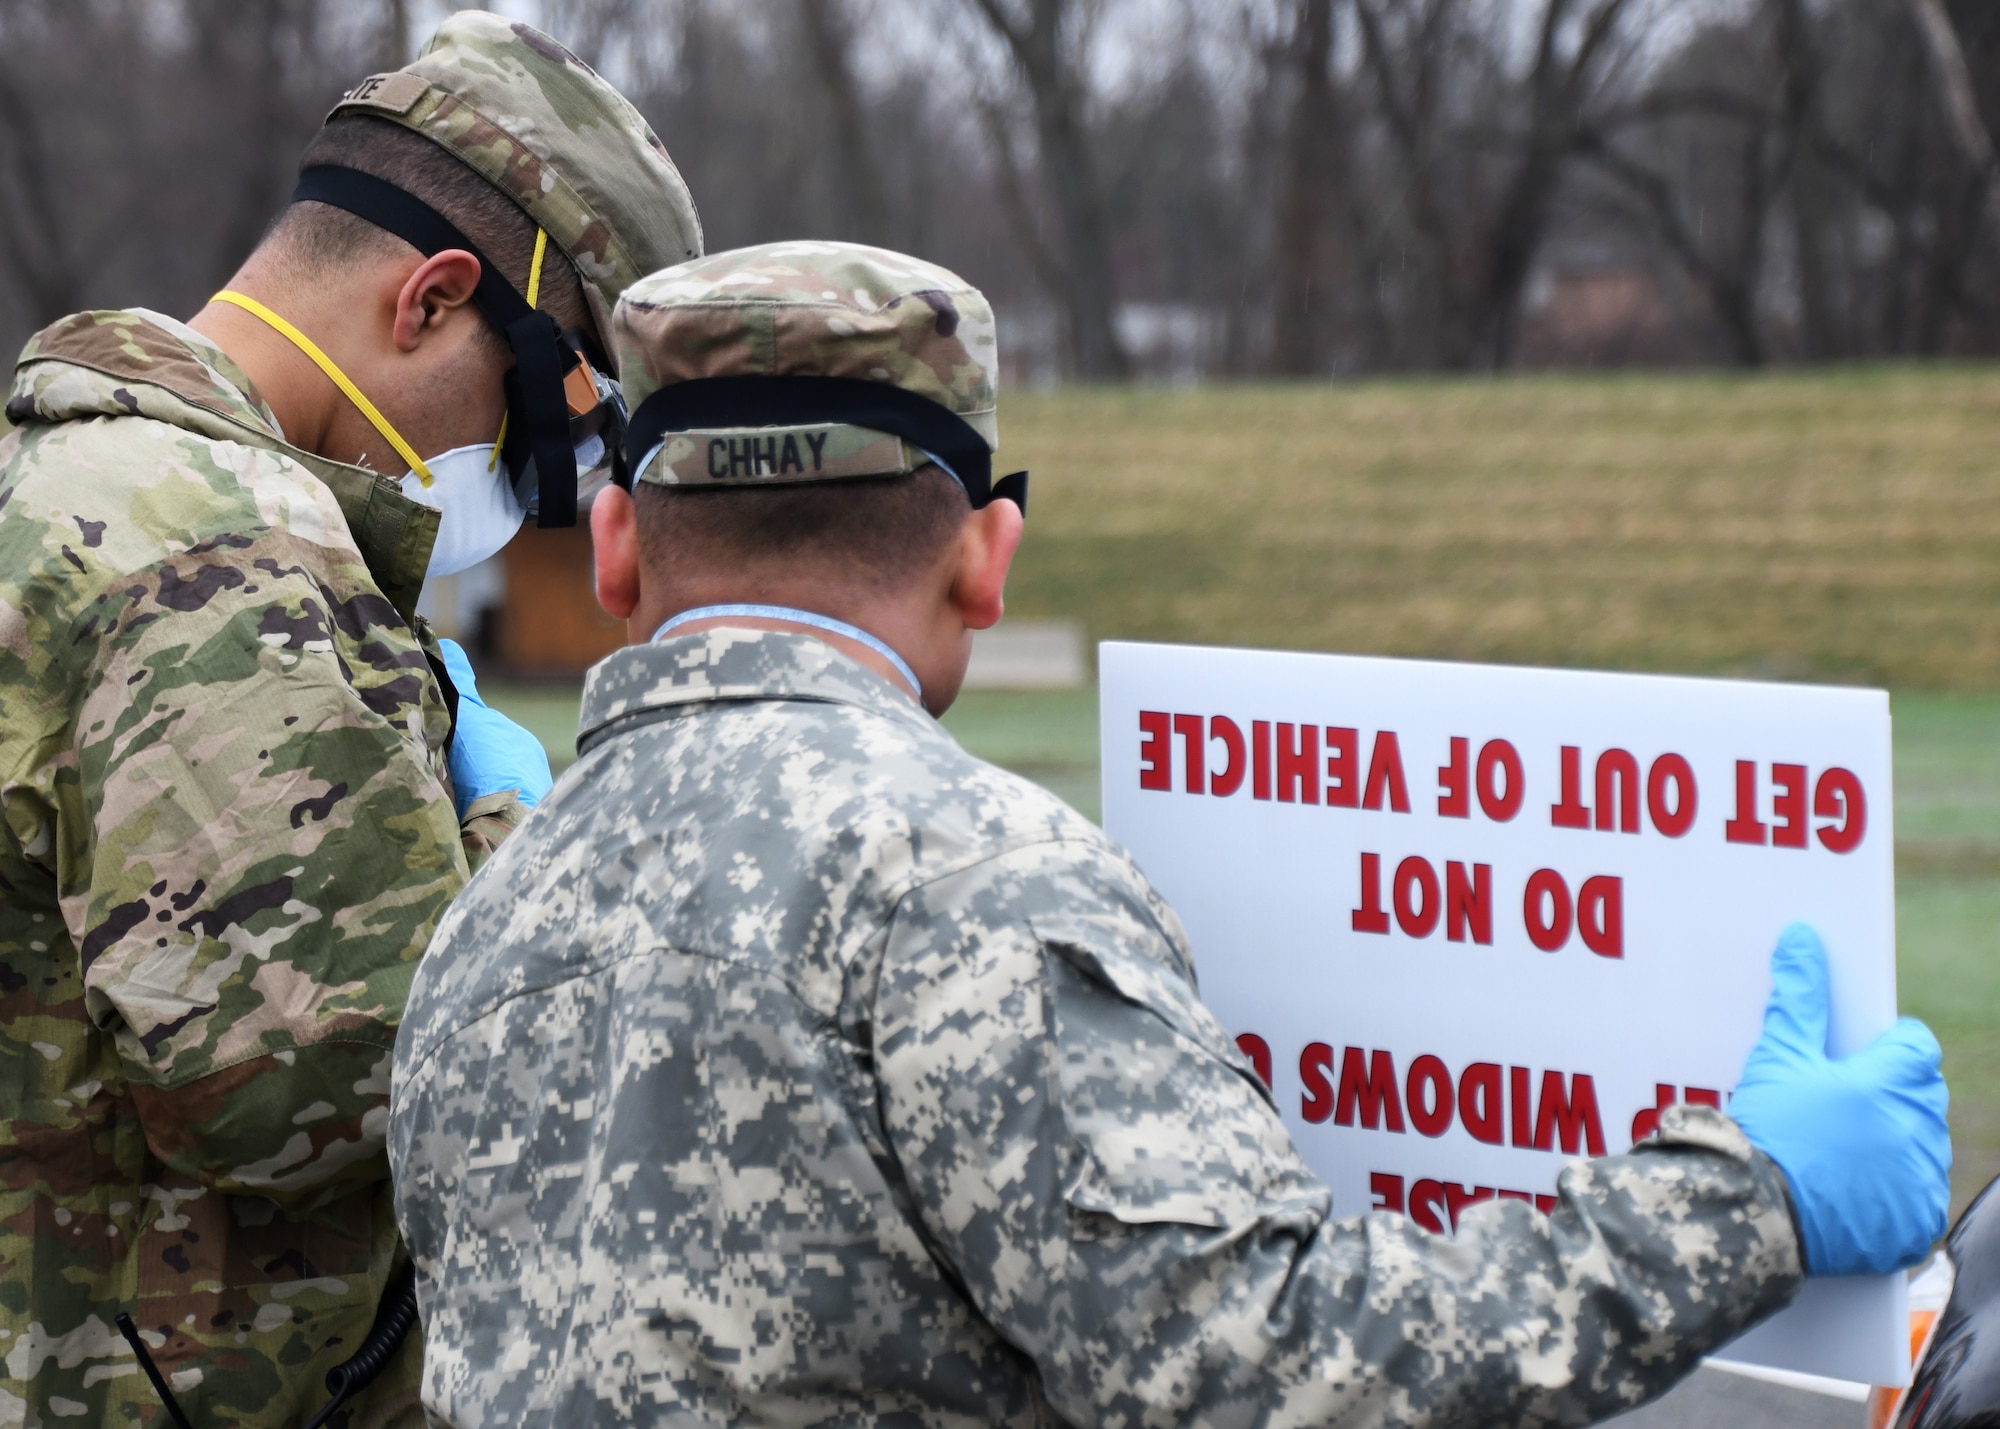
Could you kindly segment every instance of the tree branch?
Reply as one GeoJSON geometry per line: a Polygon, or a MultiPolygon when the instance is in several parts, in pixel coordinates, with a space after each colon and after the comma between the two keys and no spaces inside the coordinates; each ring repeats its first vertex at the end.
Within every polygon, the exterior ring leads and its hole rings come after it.
{"type": "Polygon", "coordinates": [[[1985,188],[1987,219],[1996,237],[2000,237],[2000,168],[1997,164],[1992,136],[1981,116],[1969,66],[1943,0],[1908,0],[1909,7],[1938,79],[1945,118],[1963,158],[1985,188]]]}

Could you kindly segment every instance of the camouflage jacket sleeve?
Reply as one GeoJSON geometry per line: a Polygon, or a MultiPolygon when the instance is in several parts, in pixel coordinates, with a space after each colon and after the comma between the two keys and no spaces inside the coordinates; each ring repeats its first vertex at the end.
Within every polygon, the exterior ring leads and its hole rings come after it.
{"type": "Polygon", "coordinates": [[[444,713],[421,650],[381,597],[325,565],[326,548],[273,531],[207,543],[125,582],[98,635],[76,724],[74,792],[80,816],[66,828],[64,911],[80,949],[88,1013],[115,1037],[150,1147],[169,1167],[217,1188],[295,1201],[336,1183],[387,1176],[382,1150],[391,1052],[416,961],[445,906],[467,878],[460,831],[429,751],[442,745],[444,713]]]}
{"type": "Polygon", "coordinates": [[[469,868],[475,873],[532,811],[515,790],[510,789],[483,796],[470,804],[460,824],[460,843],[469,868]]]}
{"type": "Polygon", "coordinates": [[[1196,997],[1178,920],[1135,879],[1044,846],[1018,850],[909,893],[892,924],[873,1009],[884,1119],[935,1252],[985,1316],[1036,1365],[1052,1406],[1070,1422],[1429,1425],[1585,1423],[1649,1399],[1742,1329],[1788,1302],[1802,1277],[1783,1175],[1724,1116],[1702,1109],[1669,1114],[1662,1136],[1630,1155],[1567,1167],[1553,1215],[1509,1200],[1465,1212],[1455,1240],[1430,1236],[1395,1214],[1330,1221],[1328,1192],[1300,1162],[1267,1092],[1196,997]]]}

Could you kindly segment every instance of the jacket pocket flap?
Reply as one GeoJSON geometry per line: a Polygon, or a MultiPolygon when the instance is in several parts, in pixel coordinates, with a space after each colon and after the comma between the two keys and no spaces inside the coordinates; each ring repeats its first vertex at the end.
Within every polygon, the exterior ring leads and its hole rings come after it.
{"type": "Polygon", "coordinates": [[[1088,917],[1062,917],[1033,924],[1044,947],[1062,1112],[1072,1143],[1064,1190],[1071,1207],[1134,1225],[1169,1223],[1220,1229],[1253,1221],[1280,1180],[1296,1163],[1268,1092],[1171,962],[1171,953],[1156,931],[1088,917]]]}

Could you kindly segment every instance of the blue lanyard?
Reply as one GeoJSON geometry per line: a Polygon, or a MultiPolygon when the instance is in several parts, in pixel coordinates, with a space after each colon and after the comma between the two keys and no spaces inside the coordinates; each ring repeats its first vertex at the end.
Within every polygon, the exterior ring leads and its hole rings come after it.
{"type": "Polygon", "coordinates": [[[753,604],[724,604],[701,607],[683,612],[662,623],[651,639],[656,643],[679,627],[698,621],[729,617],[780,620],[803,625],[845,637],[866,646],[887,660],[908,683],[921,703],[923,687],[908,663],[887,644],[871,634],[851,624],[811,612],[789,607],[753,604]]]}

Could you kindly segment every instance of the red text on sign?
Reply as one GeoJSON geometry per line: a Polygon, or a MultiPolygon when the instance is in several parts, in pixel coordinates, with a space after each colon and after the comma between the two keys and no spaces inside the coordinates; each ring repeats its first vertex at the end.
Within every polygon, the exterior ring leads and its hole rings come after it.
{"type": "Polygon", "coordinates": [[[1252,1033],[1241,1033],[1235,1039],[1236,1046],[1251,1062],[1254,1070],[1268,1089],[1274,1086],[1272,1056],[1267,1042],[1259,1035],[1252,1033]]]}
{"type": "MultiPolygon", "coordinates": [[[[1442,924],[1448,941],[1492,945],[1492,868],[1488,865],[1446,861],[1442,880],[1430,860],[1414,854],[1397,862],[1385,896],[1382,855],[1364,851],[1360,856],[1360,901],[1349,918],[1355,933],[1387,935],[1392,925],[1406,937],[1420,940],[1432,936],[1442,924]]],[[[1589,950],[1606,958],[1623,958],[1623,886],[1620,877],[1601,875],[1586,879],[1574,897],[1559,872],[1543,868],[1530,877],[1523,898],[1523,919],[1530,942],[1545,953],[1559,951],[1576,931],[1589,950]]]]}
{"type": "Polygon", "coordinates": [[[1386,934],[1391,930],[1390,909],[1393,905],[1395,925],[1405,936],[1419,939],[1431,936],[1443,922],[1448,941],[1492,945],[1492,871],[1490,865],[1446,861],[1442,885],[1435,867],[1421,855],[1404,858],[1397,865],[1391,882],[1390,903],[1384,903],[1381,855],[1361,853],[1361,904],[1351,914],[1350,925],[1357,933],[1386,934]]]}
{"type": "Polygon", "coordinates": [[[1455,1233],[1461,1211],[1472,1205],[1495,1200],[1513,1200],[1531,1204],[1544,1214],[1553,1213],[1558,1203],[1558,1196],[1483,1186],[1468,1187],[1461,1184],[1426,1178],[1410,1184],[1406,1198],[1403,1176],[1379,1172],[1369,1175],[1373,1209],[1408,1214],[1413,1223],[1434,1234],[1445,1234],[1447,1225],[1455,1233]]]}
{"type": "Polygon", "coordinates": [[[1410,1128],[1427,1137],[1441,1136],[1456,1121],[1472,1138],[1487,1144],[1578,1153],[1601,1156],[1605,1147],[1593,1078],[1583,1073],[1541,1072],[1538,1089],[1531,1069],[1481,1061],[1468,1065],[1454,1078],[1444,1060],[1428,1053],[1414,1058],[1400,1079],[1391,1052],[1349,1046],[1337,1053],[1329,1043],[1313,1042],[1300,1052],[1301,1115],[1305,1121],[1405,1133],[1410,1128]]]}
{"type": "Polygon", "coordinates": [[[1569,940],[1573,927],[1589,950],[1599,956],[1616,959],[1623,957],[1623,879],[1603,874],[1585,879],[1573,901],[1567,884],[1559,872],[1545,867],[1530,876],[1523,897],[1523,919],[1530,941],[1539,951],[1558,952],[1569,940]]]}
{"type": "Polygon", "coordinates": [[[1740,760],[1735,763],[1735,811],[1725,826],[1725,838],[1732,843],[1805,850],[1814,835],[1823,847],[1837,854],[1849,853],[1863,841],[1867,819],[1866,797],[1859,778],[1847,769],[1836,767],[1825,769],[1811,786],[1811,817],[1827,821],[1812,829],[1808,814],[1809,769],[1806,765],[1777,762],[1769,765],[1771,796],[1769,824],[1761,817],[1760,767],[1756,761],[1740,760]]]}
{"type": "MultiPolygon", "coordinates": [[[[1399,738],[1394,731],[1374,732],[1364,764],[1361,732],[1356,728],[1261,720],[1251,721],[1247,737],[1242,725],[1228,717],[1154,711],[1140,711],[1139,783],[1142,790],[1231,797],[1248,785],[1253,800],[1408,813],[1411,807],[1399,738]]],[[[1520,788],[1517,759],[1511,783],[1498,776],[1502,793],[1520,788]]]]}
{"type": "MultiPolygon", "coordinates": [[[[1561,800],[1550,808],[1553,827],[1637,834],[1641,832],[1641,779],[1638,759],[1625,749],[1607,749],[1598,755],[1593,767],[1590,791],[1594,797],[1594,808],[1585,802],[1582,749],[1564,745],[1559,754],[1561,800]]],[[[1644,809],[1657,833],[1678,839],[1692,829],[1697,807],[1697,790],[1691,764],[1680,754],[1666,753],[1653,760],[1644,780],[1644,809]]]]}
{"type": "Polygon", "coordinates": [[[1508,822],[1518,813],[1526,793],[1523,766],[1514,745],[1503,739],[1488,740],[1481,747],[1476,761],[1471,760],[1469,739],[1454,736],[1450,741],[1450,761],[1439,769],[1439,816],[1469,818],[1474,795],[1483,815],[1494,822],[1508,822]]]}

